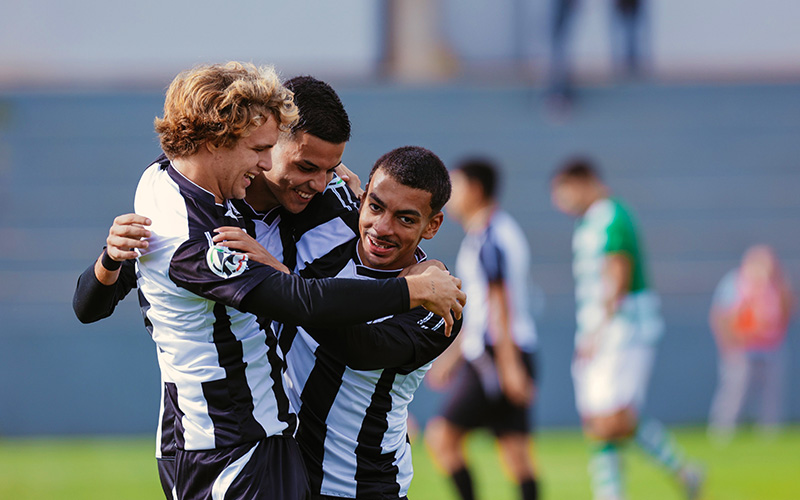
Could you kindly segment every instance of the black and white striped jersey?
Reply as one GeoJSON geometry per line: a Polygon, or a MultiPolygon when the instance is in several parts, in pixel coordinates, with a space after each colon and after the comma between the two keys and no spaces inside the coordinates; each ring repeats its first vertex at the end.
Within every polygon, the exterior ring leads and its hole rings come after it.
{"type": "Polygon", "coordinates": [[[521,228],[509,214],[501,210],[496,210],[484,228],[474,228],[468,232],[461,244],[456,261],[456,273],[462,280],[463,289],[469,298],[463,312],[464,318],[461,346],[464,358],[471,361],[479,358],[484,353],[486,345],[494,345],[495,337],[491,331],[489,299],[489,283],[502,282],[507,290],[510,303],[510,329],[514,341],[523,352],[534,353],[537,345],[537,335],[529,304],[529,245],[521,228]]]}
{"type": "MultiPolygon", "coordinates": [[[[371,290],[355,280],[304,280],[297,276],[286,275],[212,242],[213,229],[222,226],[239,226],[256,236],[257,222],[243,216],[233,202],[215,203],[214,196],[187,179],[165,159],[150,166],[143,175],[136,192],[135,212],[153,220],[148,247],[137,260],[137,280],[145,323],[155,342],[164,386],[161,435],[171,434],[178,449],[199,450],[232,446],[277,434],[292,435],[297,422],[283,388],[283,364],[271,324],[273,319],[294,323],[342,325],[357,323],[408,309],[407,287],[402,280],[371,290]],[[387,299],[391,306],[375,299],[376,294],[387,299]]],[[[267,234],[273,229],[268,216],[262,228],[267,234]]]]}
{"type": "MultiPolygon", "coordinates": [[[[281,334],[281,345],[291,345],[287,352],[286,386],[293,407],[298,411],[299,425],[296,437],[303,453],[313,493],[348,498],[398,498],[406,495],[413,474],[410,445],[407,436],[407,408],[433,359],[448,347],[455,336],[445,337],[443,319],[421,308],[406,313],[383,318],[372,323],[372,333],[367,335],[351,334],[347,332],[285,326],[281,334]]],[[[371,280],[395,277],[400,271],[381,271],[362,266],[357,253],[358,238],[352,238],[348,243],[338,246],[329,254],[317,257],[299,272],[304,277],[332,276],[371,280]]],[[[418,249],[418,259],[425,257],[418,249]]]]}
{"type": "MultiPolygon", "coordinates": [[[[281,226],[285,234],[284,239],[286,251],[283,263],[295,272],[299,272],[307,266],[317,262],[316,267],[320,267],[318,260],[323,257],[340,254],[346,244],[358,235],[358,219],[359,201],[351,190],[338,176],[334,175],[324,192],[314,197],[305,209],[297,215],[283,211],[281,226]]],[[[334,276],[336,272],[326,272],[322,269],[318,276],[334,276]]]]}
{"type": "Polygon", "coordinates": [[[285,396],[281,374],[283,365],[276,348],[277,338],[268,326],[261,324],[257,316],[237,310],[243,297],[264,279],[270,268],[246,260],[236,259],[210,242],[214,228],[224,225],[243,226],[244,220],[232,203],[216,204],[213,195],[188,180],[167,162],[153,164],[143,175],[136,192],[135,212],[153,220],[149,247],[137,260],[138,286],[145,322],[157,346],[157,354],[164,384],[163,407],[159,439],[171,434],[179,449],[200,450],[231,446],[278,434],[290,435],[295,431],[296,419],[285,396]],[[189,282],[205,289],[201,296],[187,288],[189,282]]]}

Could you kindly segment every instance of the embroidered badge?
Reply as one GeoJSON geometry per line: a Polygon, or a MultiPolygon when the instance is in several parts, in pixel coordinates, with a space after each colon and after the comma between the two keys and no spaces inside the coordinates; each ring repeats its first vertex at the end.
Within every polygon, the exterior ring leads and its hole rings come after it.
{"type": "Polygon", "coordinates": [[[236,252],[226,247],[214,245],[209,248],[206,257],[207,263],[211,271],[215,274],[225,279],[241,275],[247,268],[248,258],[246,254],[236,252]]]}

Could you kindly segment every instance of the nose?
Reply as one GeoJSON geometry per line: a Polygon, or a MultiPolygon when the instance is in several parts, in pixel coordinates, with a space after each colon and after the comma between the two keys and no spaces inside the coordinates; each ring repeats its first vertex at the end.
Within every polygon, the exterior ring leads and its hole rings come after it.
{"type": "Polygon", "coordinates": [[[384,213],[376,216],[372,222],[372,228],[378,236],[383,236],[387,235],[391,233],[391,217],[387,214],[384,213]]]}
{"type": "Polygon", "coordinates": [[[322,193],[325,189],[330,179],[328,178],[327,171],[320,170],[314,174],[308,184],[310,188],[318,193],[322,193]]]}
{"type": "Polygon", "coordinates": [[[265,172],[271,170],[272,166],[272,150],[268,151],[259,153],[259,160],[257,164],[258,168],[265,172]]]}

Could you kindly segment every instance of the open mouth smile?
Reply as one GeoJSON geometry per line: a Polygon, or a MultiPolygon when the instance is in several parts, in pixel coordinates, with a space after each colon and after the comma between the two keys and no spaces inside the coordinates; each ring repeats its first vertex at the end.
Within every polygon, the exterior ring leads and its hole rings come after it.
{"type": "Polygon", "coordinates": [[[298,195],[301,198],[305,200],[309,200],[313,198],[314,194],[315,193],[306,193],[299,190],[294,190],[298,195]]]}
{"type": "Polygon", "coordinates": [[[367,236],[371,246],[380,251],[387,251],[392,249],[396,246],[393,244],[380,241],[371,236],[367,236]]]}

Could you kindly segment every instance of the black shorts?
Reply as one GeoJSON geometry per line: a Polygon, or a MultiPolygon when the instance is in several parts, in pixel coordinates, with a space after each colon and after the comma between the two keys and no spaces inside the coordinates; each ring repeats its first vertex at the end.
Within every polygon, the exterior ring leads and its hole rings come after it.
{"type": "MultiPolygon", "coordinates": [[[[513,433],[529,433],[533,431],[533,423],[531,419],[531,412],[533,405],[522,407],[513,404],[502,393],[494,360],[493,350],[487,347],[486,353],[474,361],[465,362],[457,373],[442,413],[442,417],[455,426],[467,430],[478,428],[488,428],[497,436],[513,433]]],[[[536,382],[536,362],[533,354],[523,353],[523,363],[530,377],[536,382]]]]}
{"type": "Polygon", "coordinates": [[[163,491],[167,500],[174,500],[174,496],[173,492],[175,481],[175,458],[172,456],[169,457],[157,458],[158,473],[163,491]]]}
{"type": "Polygon", "coordinates": [[[212,499],[212,488],[216,498],[243,500],[270,500],[274,499],[305,500],[310,495],[308,480],[298,445],[292,437],[272,436],[260,441],[248,443],[234,447],[214,450],[192,451],[177,450],[175,464],[175,488],[178,500],[212,499]]]}

